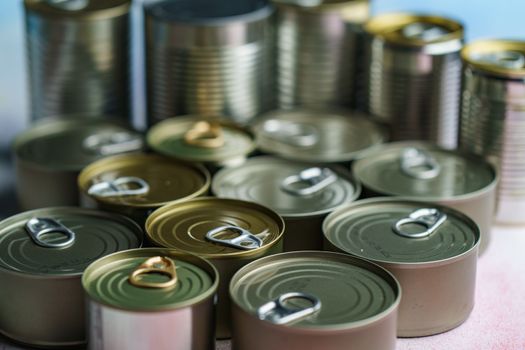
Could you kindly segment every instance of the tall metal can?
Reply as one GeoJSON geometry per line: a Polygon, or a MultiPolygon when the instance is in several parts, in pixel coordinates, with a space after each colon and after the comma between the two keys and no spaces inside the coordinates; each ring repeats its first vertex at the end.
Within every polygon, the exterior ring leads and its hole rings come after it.
{"type": "Polygon", "coordinates": [[[149,125],[174,116],[190,114],[205,116],[224,115],[241,124],[245,124],[258,114],[273,107],[273,51],[272,20],[273,8],[267,1],[257,0],[236,1],[190,0],[179,1],[161,0],[149,0],[144,3],[145,23],[145,37],[147,88],[147,115],[149,125]]]}
{"type": "Polygon", "coordinates": [[[432,142],[446,148],[455,148],[457,144],[461,74],[461,66],[460,51],[463,44],[463,26],[452,19],[403,13],[376,15],[364,25],[365,37],[365,76],[364,88],[365,104],[360,108],[389,124],[393,141],[410,140],[423,140],[432,142]]]}
{"type": "Polygon", "coordinates": [[[495,219],[503,223],[524,223],[525,199],[525,145],[524,141],[525,115],[525,42],[495,39],[476,41],[466,45],[461,54],[464,64],[461,115],[461,125],[459,141],[459,147],[485,157],[499,169],[501,181],[498,190],[498,211],[495,219]]]}
{"type": "Polygon", "coordinates": [[[30,96],[31,102],[31,120],[47,117],[69,118],[79,114],[92,115],[102,115],[131,121],[130,108],[130,55],[129,24],[131,0],[24,0],[30,96]]]}
{"type": "Polygon", "coordinates": [[[369,4],[367,0],[292,1],[283,0],[274,0],[277,10],[277,79],[278,107],[285,109],[296,107],[321,108],[340,105],[349,106],[354,102],[355,82],[358,75],[358,65],[362,32],[361,24],[368,18],[369,4]]]}

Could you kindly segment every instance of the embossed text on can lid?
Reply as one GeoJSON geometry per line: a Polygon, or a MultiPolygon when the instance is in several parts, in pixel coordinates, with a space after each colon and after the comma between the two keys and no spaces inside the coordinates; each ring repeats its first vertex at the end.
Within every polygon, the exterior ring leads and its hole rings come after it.
{"type": "Polygon", "coordinates": [[[95,19],[101,19],[114,17],[128,13],[131,5],[131,0],[24,0],[24,4],[27,9],[46,16],[61,18],[95,19]]]}
{"type": "Polygon", "coordinates": [[[0,268],[24,274],[51,276],[79,276],[90,263],[101,257],[118,251],[140,247],[142,243],[142,231],[134,222],[120,215],[115,215],[93,210],[69,207],[57,207],[40,209],[24,212],[6,219],[0,222],[0,268]]]}
{"type": "Polygon", "coordinates": [[[306,251],[278,254],[260,259],[244,267],[235,274],[230,285],[230,295],[234,303],[247,312],[265,321],[292,327],[314,329],[346,329],[365,325],[391,312],[399,303],[401,294],[399,284],[387,271],[365,260],[347,255],[325,252],[306,251]],[[306,311],[302,315],[292,314],[286,310],[306,311]]]}

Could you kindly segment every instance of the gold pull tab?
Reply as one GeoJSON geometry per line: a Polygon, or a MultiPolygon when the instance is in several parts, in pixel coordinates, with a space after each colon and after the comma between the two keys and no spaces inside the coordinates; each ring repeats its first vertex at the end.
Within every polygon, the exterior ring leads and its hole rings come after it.
{"type": "Polygon", "coordinates": [[[222,128],[219,123],[213,122],[201,121],[196,123],[193,127],[185,133],[184,140],[188,145],[204,148],[218,148],[224,146],[225,142],[223,134],[222,128]]]}
{"type": "Polygon", "coordinates": [[[148,259],[136,268],[129,276],[128,281],[134,286],[146,288],[155,288],[159,289],[168,288],[175,286],[177,282],[177,276],[175,264],[172,260],[166,257],[156,256],[148,259]],[[165,282],[146,282],[139,276],[152,273],[161,274],[169,277],[170,279],[165,282]]]}

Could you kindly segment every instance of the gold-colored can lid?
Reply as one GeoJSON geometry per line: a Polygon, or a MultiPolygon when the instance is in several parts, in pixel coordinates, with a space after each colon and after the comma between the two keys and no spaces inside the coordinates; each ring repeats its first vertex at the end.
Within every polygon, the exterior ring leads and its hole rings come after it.
{"type": "Polygon", "coordinates": [[[116,17],[128,13],[131,6],[131,0],[24,0],[24,5],[27,10],[44,16],[48,16],[56,18],[76,18],[84,20],[89,19],[102,19],[116,17]]]}
{"type": "Polygon", "coordinates": [[[501,77],[521,79],[525,76],[525,41],[509,40],[493,39],[491,40],[481,40],[475,41],[465,46],[461,52],[461,56],[466,65],[478,71],[501,77]]]}

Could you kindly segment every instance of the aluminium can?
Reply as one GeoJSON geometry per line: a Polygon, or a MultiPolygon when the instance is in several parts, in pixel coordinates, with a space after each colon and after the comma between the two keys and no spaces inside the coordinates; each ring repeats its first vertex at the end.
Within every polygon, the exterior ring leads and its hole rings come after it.
{"type": "Polygon", "coordinates": [[[210,261],[218,270],[220,277],[218,292],[216,337],[222,339],[231,338],[231,307],[228,291],[229,282],[235,272],[248,263],[264,256],[282,252],[283,247],[282,240],[284,225],[283,219],[276,212],[257,204],[238,200],[214,198],[210,197],[195,199],[182,203],[169,204],[152,213],[146,223],[146,231],[148,239],[156,245],[175,249],[197,255],[210,261]]]}
{"type": "Polygon", "coordinates": [[[83,206],[123,214],[135,220],[143,228],[149,214],[160,207],[171,202],[187,200],[207,194],[211,181],[211,177],[208,171],[201,165],[177,161],[159,155],[140,153],[127,153],[103,158],[91,164],[82,170],[78,178],[78,184],[81,195],[81,202],[83,206]]]}
{"type": "Polygon", "coordinates": [[[295,162],[266,156],[250,158],[246,163],[238,167],[220,170],[212,179],[212,191],[217,197],[239,199],[255,202],[273,209],[284,218],[286,228],[284,236],[284,251],[307,250],[322,250],[322,221],[329,213],[344,204],[356,200],[361,192],[361,185],[352,179],[350,173],[340,166],[323,166],[313,163],[295,162]]]}
{"type": "Polygon", "coordinates": [[[13,145],[15,162],[17,195],[20,207],[25,210],[51,206],[78,205],[79,201],[79,194],[77,186],[77,176],[84,167],[96,160],[109,155],[140,150],[145,146],[141,135],[122,125],[99,119],[81,117],[67,120],[50,120],[42,121],[17,136],[13,145]]]}
{"type": "Polygon", "coordinates": [[[401,294],[401,289],[395,278],[381,267],[365,260],[347,255],[329,252],[301,251],[274,255],[263,258],[246,266],[235,274],[230,285],[230,293],[233,304],[233,323],[234,327],[233,348],[237,350],[263,350],[270,349],[279,350],[302,349],[345,350],[394,350],[396,346],[396,324],[401,294]]]}
{"type": "Polygon", "coordinates": [[[86,342],[85,327],[85,306],[81,283],[82,273],[89,264],[102,256],[123,250],[140,247],[143,239],[142,231],[133,221],[121,216],[92,210],[70,207],[53,207],[24,212],[8,218],[0,222],[0,279],[2,283],[0,290],[0,333],[16,341],[34,346],[55,348],[76,346],[86,342]]]}
{"type": "Polygon", "coordinates": [[[273,35],[272,16],[275,10],[268,1],[258,0],[228,1],[202,0],[146,0],[144,4],[147,95],[147,118],[150,126],[162,120],[180,115],[195,114],[205,116],[223,115],[240,124],[247,124],[258,114],[273,108],[274,103],[273,72],[273,35]]]}
{"type": "Polygon", "coordinates": [[[111,350],[115,349],[138,350],[148,349],[165,350],[215,350],[214,327],[214,301],[219,281],[217,270],[207,261],[196,256],[175,250],[156,248],[143,248],[130,250],[109,255],[94,262],[86,270],[81,280],[87,298],[89,310],[89,348],[93,350],[111,350]]]}
{"type": "Polygon", "coordinates": [[[392,273],[398,280],[403,291],[403,296],[399,307],[398,324],[398,337],[415,337],[432,335],[447,331],[458,326],[466,320],[474,307],[476,269],[480,232],[478,226],[464,214],[450,208],[422,202],[416,202],[393,198],[378,198],[370,200],[359,201],[339,209],[328,216],[323,225],[326,249],[350,254],[373,262],[380,265],[392,273]]]}
{"type": "Polygon", "coordinates": [[[465,152],[447,150],[424,142],[400,142],[387,144],[368,154],[366,158],[356,161],[353,165],[353,176],[362,183],[366,197],[379,196],[399,196],[415,200],[439,204],[451,207],[464,213],[474,220],[480,228],[481,232],[480,252],[484,253],[490,241],[490,234],[496,209],[496,197],[499,177],[495,168],[481,157],[465,152]]]}
{"type": "Polygon", "coordinates": [[[375,16],[364,25],[365,37],[364,49],[365,75],[364,87],[365,105],[360,108],[390,125],[392,141],[421,140],[432,142],[446,148],[456,149],[459,119],[459,103],[461,86],[461,66],[460,51],[463,44],[463,26],[458,22],[447,18],[406,13],[394,13],[375,16]]]}
{"type": "Polygon", "coordinates": [[[461,125],[459,139],[460,148],[480,155],[492,162],[499,170],[501,179],[498,191],[498,206],[497,221],[510,224],[525,223],[525,197],[525,159],[523,155],[525,151],[524,135],[525,119],[525,41],[518,41],[494,39],[476,41],[466,45],[462,51],[462,57],[464,64],[461,115],[461,125]]]}
{"type": "Polygon", "coordinates": [[[101,115],[131,121],[130,108],[130,58],[131,52],[129,39],[130,33],[130,14],[131,0],[24,0],[29,86],[32,120],[49,117],[70,118],[82,114],[94,116],[101,115]]]}

